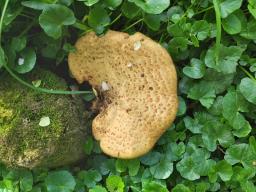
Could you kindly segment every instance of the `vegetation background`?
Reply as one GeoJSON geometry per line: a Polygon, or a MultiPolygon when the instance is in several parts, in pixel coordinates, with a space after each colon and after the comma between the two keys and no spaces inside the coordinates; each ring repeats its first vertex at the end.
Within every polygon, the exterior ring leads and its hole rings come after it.
{"type": "MultiPolygon", "coordinates": [[[[152,151],[143,157],[132,160],[120,160],[108,157],[101,153],[97,143],[90,135],[87,139],[84,150],[88,158],[78,165],[59,168],[55,170],[39,169],[41,170],[11,169],[0,165],[0,192],[81,192],[85,191],[94,192],[120,192],[124,191],[141,192],[198,192],[213,191],[256,192],[256,142],[255,138],[256,102],[256,0],[132,0],[31,0],[27,1],[17,0],[0,0],[1,15],[0,26],[1,35],[0,62],[1,72],[7,71],[21,83],[43,92],[54,93],[49,90],[40,89],[40,82],[33,82],[34,85],[24,83],[18,76],[28,73],[38,65],[52,70],[69,80],[67,66],[67,54],[74,49],[73,44],[78,37],[90,31],[101,34],[110,29],[132,33],[139,31],[149,36],[164,46],[172,56],[177,68],[179,79],[179,97],[180,103],[176,121],[163,136],[152,151]]],[[[83,97],[88,101],[92,99],[92,94],[88,94],[83,97]]]]}

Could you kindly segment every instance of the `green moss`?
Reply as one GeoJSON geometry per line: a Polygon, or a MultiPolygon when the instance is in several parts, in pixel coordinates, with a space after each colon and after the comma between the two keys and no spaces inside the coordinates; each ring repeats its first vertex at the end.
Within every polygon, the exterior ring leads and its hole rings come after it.
{"type": "MultiPolygon", "coordinates": [[[[84,137],[81,114],[81,110],[76,106],[82,106],[81,103],[75,106],[75,101],[68,96],[43,94],[23,87],[9,76],[1,77],[0,92],[0,160],[10,165],[29,167],[40,166],[46,166],[51,167],[69,163],[81,158],[82,150],[82,145],[84,137]],[[46,116],[49,117],[51,121],[50,125],[46,127],[40,127],[39,124],[41,118],[46,116]]],[[[48,88],[67,90],[67,84],[60,78],[49,72],[44,70],[39,71],[36,71],[26,78],[27,81],[31,81],[41,79],[43,82],[42,86],[48,88]]]]}

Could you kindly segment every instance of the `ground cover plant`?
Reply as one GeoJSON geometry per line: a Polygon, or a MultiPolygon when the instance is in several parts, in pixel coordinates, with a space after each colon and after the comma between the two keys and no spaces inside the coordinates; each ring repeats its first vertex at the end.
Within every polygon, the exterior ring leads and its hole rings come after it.
{"type": "Polygon", "coordinates": [[[132,160],[121,160],[108,157],[101,153],[98,145],[90,135],[90,126],[88,126],[88,136],[84,149],[87,158],[81,163],[67,167],[61,167],[55,170],[44,169],[32,170],[8,168],[2,164],[0,168],[0,191],[5,192],[42,192],[81,192],[85,191],[94,192],[120,192],[125,191],[142,192],[200,192],[209,191],[256,192],[256,142],[255,138],[256,102],[256,0],[245,1],[241,0],[144,0],[30,0],[26,1],[16,0],[3,0],[0,2],[1,14],[0,26],[1,36],[0,61],[1,75],[7,72],[21,84],[35,90],[50,94],[81,94],[86,103],[93,99],[92,90],[70,92],[61,90],[51,90],[40,88],[43,78],[35,82],[23,82],[23,75],[30,72],[38,66],[49,69],[63,77],[71,84],[73,83],[69,76],[67,66],[67,53],[75,51],[73,44],[78,37],[90,31],[94,31],[100,35],[110,29],[132,33],[139,31],[147,35],[163,45],[173,57],[179,75],[179,110],[175,122],[162,137],[152,151],[143,157],[132,160]]]}

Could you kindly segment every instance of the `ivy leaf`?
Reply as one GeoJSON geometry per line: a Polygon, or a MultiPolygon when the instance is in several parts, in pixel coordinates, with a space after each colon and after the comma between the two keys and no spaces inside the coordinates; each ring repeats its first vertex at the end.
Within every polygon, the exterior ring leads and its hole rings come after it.
{"type": "Polygon", "coordinates": [[[19,52],[23,50],[26,46],[27,44],[27,40],[25,36],[21,37],[16,37],[12,38],[11,43],[11,49],[12,49],[17,52],[19,52]]]}
{"type": "Polygon", "coordinates": [[[134,3],[144,11],[147,13],[152,14],[159,14],[163,12],[164,10],[168,8],[170,4],[170,0],[157,0],[159,1],[151,0],[146,0],[148,1],[140,0],[129,0],[129,1],[134,3]]]}
{"type": "Polygon", "coordinates": [[[223,45],[221,45],[220,48],[221,51],[220,52],[218,63],[216,63],[215,52],[215,47],[210,48],[207,52],[205,58],[205,63],[207,67],[213,68],[219,72],[222,72],[226,74],[234,73],[236,72],[236,68],[238,64],[238,60],[239,60],[244,50],[243,48],[237,46],[233,46],[227,47],[223,45]]]}
{"type": "Polygon", "coordinates": [[[241,32],[240,35],[241,36],[247,39],[255,40],[256,38],[256,32],[255,34],[256,28],[256,24],[255,19],[252,19],[246,23],[245,27],[243,27],[241,32]]]}
{"type": "Polygon", "coordinates": [[[130,19],[131,19],[137,16],[140,12],[140,8],[135,5],[135,4],[128,1],[124,1],[124,2],[121,8],[122,12],[124,15],[126,17],[130,19]]]}
{"type": "MultiPolygon", "coordinates": [[[[206,147],[209,151],[215,151],[217,147],[217,140],[222,146],[226,147],[231,145],[234,143],[234,139],[229,126],[222,124],[219,118],[209,115],[211,114],[200,112],[202,113],[195,113],[195,118],[201,128],[200,132],[202,135],[203,142],[206,147]]],[[[186,127],[188,126],[185,123],[186,127]]]]}
{"type": "Polygon", "coordinates": [[[107,25],[110,24],[110,19],[106,10],[103,8],[99,6],[95,6],[90,12],[88,18],[88,22],[89,26],[93,28],[96,33],[98,34],[102,33],[107,25]]]}
{"type": "Polygon", "coordinates": [[[159,163],[151,167],[150,166],[150,171],[154,178],[159,179],[166,179],[172,174],[173,170],[173,163],[166,158],[162,158],[159,163]]]}
{"type": "Polygon", "coordinates": [[[147,14],[145,14],[144,17],[144,21],[149,28],[155,31],[159,30],[160,26],[161,19],[161,15],[147,14]]]}
{"type": "Polygon", "coordinates": [[[94,187],[94,188],[89,190],[89,192],[107,192],[107,190],[103,187],[98,185],[94,187]]]}
{"type": "Polygon", "coordinates": [[[31,71],[35,66],[36,62],[36,55],[35,51],[31,48],[27,48],[25,49],[21,52],[20,53],[20,59],[19,57],[16,66],[14,67],[15,71],[16,71],[21,74],[27,73],[31,71]]]}
{"type": "Polygon", "coordinates": [[[252,152],[249,145],[244,143],[239,144],[233,145],[232,146],[228,148],[224,157],[224,158],[229,164],[233,165],[239,163],[240,163],[245,167],[249,167],[253,168],[254,167],[253,163],[255,160],[255,156],[252,152]]]}
{"type": "Polygon", "coordinates": [[[1,68],[4,64],[6,64],[5,55],[4,51],[0,45],[0,70],[1,68]]]}
{"type": "Polygon", "coordinates": [[[183,98],[179,96],[179,105],[178,109],[177,116],[181,116],[185,114],[187,109],[186,103],[184,99],[183,98]]]}
{"type": "Polygon", "coordinates": [[[48,176],[46,178],[45,182],[47,189],[48,192],[70,192],[74,190],[75,188],[76,183],[74,177],[67,171],[56,171],[54,172],[50,172],[48,176]]]}
{"type": "Polygon", "coordinates": [[[151,166],[157,164],[160,160],[162,156],[162,154],[161,153],[152,151],[152,152],[147,153],[147,154],[140,158],[141,163],[145,165],[151,166]]]}
{"type": "Polygon", "coordinates": [[[122,0],[105,0],[105,2],[109,8],[114,9],[121,5],[122,4],[122,0]]]}
{"type": "Polygon", "coordinates": [[[252,16],[256,19],[256,5],[250,4],[248,4],[248,9],[252,16]]]}
{"type": "Polygon", "coordinates": [[[86,171],[81,171],[78,176],[88,188],[92,188],[96,186],[96,184],[102,180],[102,176],[101,175],[98,171],[94,170],[90,170],[86,171]]]}
{"type": "Polygon", "coordinates": [[[90,155],[92,151],[94,146],[94,142],[92,137],[88,137],[86,140],[85,145],[84,143],[84,148],[85,154],[90,155]]]}
{"type": "Polygon", "coordinates": [[[153,181],[149,182],[143,183],[143,187],[142,192],[157,192],[155,191],[160,192],[168,192],[168,189],[164,186],[161,184],[156,182],[156,181],[153,181]]]}
{"type": "Polygon", "coordinates": [[[195,100],[199,100],[201,104],[207,108],[209,108],[213,103],[216,96],[215,91],[213,87],[213,84],[203,81],[200,82],[196,84],[189,90],[188,97],[195,100]]]}
{"type": "Polygon", "coordinates": [[[225,18],[236,10],[240,8],[242,4],[243,0],[224,0],[224,2],[223,0],[221,4],[220,2],[220,9],[222,18],[225,18]]]}
{"type": "Polygon", "coordinates": [[[191,66],[187,66],[183,68],[183,73],[189,77],[195,79],[199,79],[203,77],[205,73],[205,66],[201,60],[194,58],[192,58],[191,61],[191,66]]]}
{"type": "Polygon", "coordinates": [[[256,104],[256,81],[246,77],[242,79],[240,84],[239,87],[240,90],[245,99],[250,102],[254,104],[256,104]]]}
{"type": "Polygon", "coordinates": [[[210,32],[210,27],[208,22],[204,20],[198,20],[200,21],[195,21],[192,26],[191,31],[192,33],[196,35],[197,39],[200,41],[204,40],[209,36],[210,32]]]}
{"type": "Polygon", "coordinates": [[[49,7],[50,5],[51,7],[51,4],[41,1],[22,1],[21,4],[26,7],[38,10],[43,10],[49,7]]]}
{"type": "Polygon", "coordinates": [[[55,4],[53,5],[52,5],[43,10],[42,14],[39,17],[39,23],[40,25],[44,30],[46,34],[56,39],[60,38],[62,34],[62,30],[63,26],[66,26],[74,24],[76,21],[76,19],[73,12],[70,9],[63,5],[55,4]]]}
{"type": "Polygon", "coordinates": [[[109,191],[110,192],[123,192],[125,186],[123,181],[121,177],[120,176],[112,175],[110,176],[106,179],[106,184],[107,188],[109,191]]]}
{"type": "Polygon", "coordinates": [[[230,15],[224,19],[222,20],[222,24],[224,29],[227,33],[232,35],[240,33],[242,29],[242,24],[240,20],[237,15],[233,14],[230,15]]]}
{"type": "Polygon", "coordinates": [[[244,112],[248,110],[247,109],[248,105],[247,104],[241,95],[236,91],[230,91],[224,96],[223,101],[223,116],[228,120],[230,125],[236,130],[240,130],[236,136],[243,137],[247,136],[250,132],[251,130],[249,123],[240,112],[244,112]]]}
{"type": "Polygon", "coordinates": [[[217,180],[218,175],[220,177],[222,181],[229,181],[231,178],[233,174],[232,166],[226,161],[224,160],[218,162],[217,163],[215,166],[213,166],[209,173],[209,178],[212,183],[216,182],[217,180]]]}
{"type": "Polygon", "coordinates": [[[209,159],[209,153],[202,149],[197,149],[191,154],[187,154],[182,160],[177,163],[176,167],[177,169],[181,175],[183,177],[187,179],[192,181],[196,180],[200,178],[200,176],[204,176],[208,175],[209,172],[213,165],[215,165],[215,161],[209,159]]]}
{"type": "Polygon", "coordinates": [[[167,147],[166,148],[166,157],[169,161],[173,162],[174,161],[180,160],[182,156],[185,152],[185,148],[186,148],[185,144],[182,142],[181,141],[178,145],[176,142],[171,142],[173,143],[168,143],[167,147]]]}
{"type": "Polygon", "coordinates": [[[116,162],[116,168],[118,172],[125,172],[127,168],[129,172],[130,177],[131,176],[133,176],[137,175],[138,172],[140,167],[140,161],[138,159],[128,160],[124,160],[118,159],[116,162]]]}
{"type": "Polygon", "coordinates": [[[172,192],[191,192],[191,191],[188,187],[183,184],[177,184],[172,190],[172,192]]]}
{"type": "Polygon", "coordinates": [[[80,0],[78,1],[83,1],[86,6],[91,6],[99,2],[99,0],[80,0]]]}
{"type": "Polygon", "coordinates": [[[32,190],[33,184],[33,177],[31,172],[26,170],[22,171],[24,170],[20,171],[19,175],[20,179],[20,189],[25,192],[30,192],[32,190]]]}

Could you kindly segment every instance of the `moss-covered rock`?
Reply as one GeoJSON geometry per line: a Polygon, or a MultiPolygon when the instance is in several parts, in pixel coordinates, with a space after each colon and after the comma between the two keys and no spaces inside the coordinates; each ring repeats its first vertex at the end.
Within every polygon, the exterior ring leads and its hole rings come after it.
{"type": "MultiPolygon", "coordinates": [[[[82,104],[79,99],[74,100],[71,96],[43,94],[24,87],[7,75],[1,75],[0,78],[0,160],[9,166],[35,168],[36,167],[55,167],[73,163],[83,158],[83,144],[85,140],[85,127],[83,121],[83,109],[81,109],[82,104]],[[50,117],[50,125],[45,127],[38,126],[42,117],[50,117]]],[[[41,79],[42,83],[41,87],[56,89],[67,90],[67,85],[63,80],[50,72],[43,70],[38,70],[27,77],[27,81],[31,81],[41,79]]]]}

